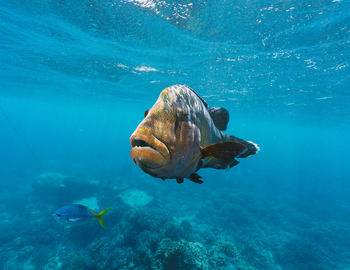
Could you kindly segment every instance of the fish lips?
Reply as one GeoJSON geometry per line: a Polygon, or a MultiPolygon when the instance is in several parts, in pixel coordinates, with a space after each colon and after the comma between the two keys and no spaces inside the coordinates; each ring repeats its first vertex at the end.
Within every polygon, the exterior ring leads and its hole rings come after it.
{"type": "Polygon", "coordinates": [[[150,170],[159,168],[165,165],[168,161],[170,156],[169,151],[166,145],[154,136],[145,136],[134,134],[130,137],[130,141],[132,148],[130,152],[130,156],[139,167],[150,170]]]}

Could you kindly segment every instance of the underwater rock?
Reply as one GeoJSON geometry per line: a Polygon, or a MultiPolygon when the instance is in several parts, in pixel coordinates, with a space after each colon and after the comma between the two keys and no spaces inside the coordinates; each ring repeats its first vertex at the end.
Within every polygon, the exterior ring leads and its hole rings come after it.
{"type": "Polygon", "coordinates": [[[32,246],[26,246],[22,248],[17,254],[17,258],[19,261],[23,261],[29,259],[29,258],[31,255],[34,249],[34,247],[32,246]]]}
{"type": "Polygon", "coordinates": [[[35,240],[38,244],[45,245],[49,245],[50,243],[52,244],[56,239],[57,241],[57,231],[51,228],[49,228],[49,229],[37,236],[35,240]]]}
{"type": "Polygon", "coordinates": [[[61,269],[62,263],[60,262],[60,258],[56,256],[51,258],[50,258],[48,263],[44,265],[44,270],[52,270],[61,269]]]}
{"type": "Polygon", "coordinates": [[[149,195],[145,192],[141,190],[135,189],[130,189],[121,193],[119,196],[123,202],[131,207],[137,208],[140,207],[144,206],[151,202],[153,199],[153,197],[149,195]]]}
{"type": "Polygon", "coordinates": [[[32,264],[30,260],[25,261],[24,263],[20,263],[16,261],[10,261],[10,260],[6,262],[3,267],[3,270],[36,270],[35,266],[32,264]]]}
{"type": "Polygon", "coordinates": [[[167,222],[169,219],[164,215],[156,215],[151,211],[147,208],[137,209],[132,208],[126,213],[125,217],[125,221],[127,225],[124,231],[123,240],[125,244],[135,249],[139,244],[145,245],[147,244],[154,247],[152,251],[155,251],[161,239],[164,238],[165,230],[162,228],[166,227],[167,222]]]}
{"type": "Polygon", "coordinates": [[[40,203],[42,202],[46,204],[53,204],[57,206],[66,204],[84,198],[91,197],[99,191],[100,187],[97,181],[90,181],[77,177],[66,176],[60,173],[54,172],[46,172],[48,173],[43,173],[37,176],[32,183],[33,191],[32,195],[36,202],[40,203]]]}
{"type": "Polygon", "coordinates": [[[50,172],[46,172],[48,173],[43,173],[37,176],[34,180],[32,184],[33,190],[33,199],[40,204],[41,201],[47,204],[61,204],[64,199],[67,188],[64,182],[66,177],[60,173],[50,172]],[[47,195],[50,194],[50,196],[47,195]]]}
{"type": "Polygon", "coordinates": [[[284,246],[282,250],[276,253],[276,261],[281,265],[290,265],[297,269],[331,269],[324,266],[324,259],[328,256],[327,252],[323,251],[322,247],[307,239],[299,237],[296,237],[289,240],[284,246]]]}
{"type": "Polygon", "coordinates": [[[69,270],[84,270],[88,268],[87,258],[81,254],[75,253],[72,252],[66,256],[64,262],[63,260],[62,265],[60,269],[69,270]]]}
{"type": "Polygon", "coordinates": [[[239,251],[236,246],[232,242],[228,241],[218,241],[215,246],[209,251],[210,255],[209,263],[213,266],[213,268],[218,270],[235,269],[239,269],[241,270],[246,269],[250,269],[251,268],[247,267],[241,259],[241,256],[239,251]]]}
{"type": "Polygon", "coordinates": [[[53,184],[61,184],[66,177],[60,173],[54,172],[45,172],[47,173],[43,173],[37,176],[36,179],[37,183],[43,183],[50,182],[53,184]]]}
{"type": "Polygon", "coordinates": [[[15,240],[18,233],[16,230],[16,228],[13,224],[18,225],[17,222],[14,222],[9,219],[0,219],[0,232],[7,232],[5,233],[1,233],[0,236],[0,241],[2,244],[7,242],[11,242],[14,238],[15,240]]]}
{"type": "Polygon", "coordinates": [[[231,242],[227,241],[222,241],[224,242],[219,242],[216,247],[217,249],[217,251],[222,252],[227,256],[233,258],[237,261],[239,261],[241,260],[241,256],[240,253],[235,245],[231,242]]]}
{"type": "Polygon", "coordinates": [[[95,211],[98,211],[100,208],[98,201],[96,197],[90,197],[88,198],[84,198],[80,200],[74,201],[74,204],[79,204],[87,207],[95,211]]]}
{"type": "Polygon", "coordinates": [[[182,240],[180,241],[173,241],[170,239],[163,239],[158,248],[155,254],[155,261],[153,265],[153,270],[194,270],[198,269],[203,270],[207,270],[211,269],[208,262],[207,250],[203,245],[197,242],[190,242],[182,240]]]}
{"type": "Polygon", "coordinates": [[[131,257],[134,253],[131,249],[125,248],[121,248],[122,244],[121,243],[121,235],[116,235],[115,238],[100,238],[93,242],[89,247],[89,255],[93,260],[91,265],[91,269],[97,270],[112,269],[126,269],[122,267],[128,265],[127,259],[131,257]]]}
{"type": "Polygon", "coordinates": [[[112,187],[113,190],[118,191],[123,191],[129,188],[130,187],[126,184],[121,184],[123,183],[115,185],[112,187]]]}

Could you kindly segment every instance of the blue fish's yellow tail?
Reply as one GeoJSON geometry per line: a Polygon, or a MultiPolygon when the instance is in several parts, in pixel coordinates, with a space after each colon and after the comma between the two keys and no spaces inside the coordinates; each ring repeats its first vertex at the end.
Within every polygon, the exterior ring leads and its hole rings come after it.
{"type": "Polygon", "coordinates": [[[96,216],[100,224],[104,229],[105,227],[103,219],[103,215],[112,208],[110,207],[106,209],[99,213],[97,213],[94,211],[90,209],[90,210],[94,215],[95,216],[96,216]]]}

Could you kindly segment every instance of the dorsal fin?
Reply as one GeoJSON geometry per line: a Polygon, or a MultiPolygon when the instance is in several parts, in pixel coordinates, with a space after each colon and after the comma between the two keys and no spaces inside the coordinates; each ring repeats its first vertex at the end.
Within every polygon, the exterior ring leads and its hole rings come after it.
{"type": "Polygon", "coordinates": [[[210,107],[208,110],[209,113],[216,127],[217,128],[222,131],[225,131],[227,127],[227,125],[229,121],[229,113],[225,108],[221,107],[210,107]]]}
{"type": "Polygon", "coordinates": [[[200,96],[196,91],[191,88],[187,86],[185,87],[187,87],[200,99],[206,108],[208,108],[208,105],[206,101],[201,97],[200,96]]]}
{"type": "Polygon", "coordinates": [[[204,99],[200,97],[196,91],[189,87],[188,87],[202,102],[206,108],[207,108],[214,123],[217,128],[222,131],[225,131],[227,127],[227,125],[229,121],[229,113],[225,108],[221,107],[209,107],[207,103],[204,99]]]}

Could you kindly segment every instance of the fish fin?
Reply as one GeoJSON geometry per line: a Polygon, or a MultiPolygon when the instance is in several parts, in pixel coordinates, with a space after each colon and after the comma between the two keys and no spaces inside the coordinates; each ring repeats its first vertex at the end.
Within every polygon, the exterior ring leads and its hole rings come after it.
{"type": "Polygon", "coordinates": [[[229,113],[225,108],[221,107],[210,107],[208,110],[209,113],[216,127],[217,128],[222,131],[225,131],[227,127],[229,120],[229,113]]]}
{"type": "Polygon", "coordinates": [[[232,159],[234,160],[229,164],[230,169],[231,168],[239,164],[239,163],[236,159],[232,159]]]}
{"type": "Polygon", "coordinates": [[[70,222],[75,222],[81,219],[79,218],[68,218],[66,219],[70,222]]]}
{"type": "Polygon", "coordinates": [[[106,209],[99,213],[97,213],[94,211],[90,209],[90,210],[94,215],[95,216],[96,216],[100,224],[104,229],[105,227],[103,219],[103,215],[112,208],[110,207],[106,209]]]}
{"type": "Polygon", "coordinates": [[[220,169],[225,169],[227,168],[227,164],[223,161],[219,159],[215,158],[209,158],[205,160],[203,168],[207,168],[220,169]]]}
{"type": "Polygon", "coordinates": [[[233,141],[238,142],[246,146],[247,147],[246,150],[239,154],[241,155],[237,156],[239,158],[246,158],[252,155],[258,154],[256,153],[260,151],[260,150],[259,146],[255,143],[250,141],[247,141],[231,135],[229,135],[229,141],[233,141]]]}
{"type": "MultiPolygon", "coordinates": [[[[187,86],[184,87],[187,87],[200,99],[206,108],[208,107],[208,105],[206,101],[201,97],[200,96],[196,91],[191,88],[187,86]]],[[[179,85],[179,86],[183,87],[180,85],[179,85]]]]}
{"type": "Polygon", "coordinates": [[[184,179],[182,178],[176,178],[177,183],[178,183],[180,184],[184,182],[184,179]]]}
{"type": "Polygon", "coordinates": [[[203,162],[201,157],[201,153],[200,151],[199,158],[200,158],[198,162],[196,171],[197,171],[201,168],[203,167],[203,162]]]}
{"type": "Polygon", "coordinates": [[[215,158],[221,160],[225,162],[227,166],[231,165],[232,162],[234,162],[234,158],[239,155],[246,150],[247,147],[243,144],[238,142],[230,141],[226,142],[221,142],[207,146],[207,147],[201,149],[202,158],[215,158]]]}
{"type": "Polygon", "coordinates": [[[243,152],[239,157],[239,158],[243,158],[250,157],[252,155],[258,154],[257,153],[259,150],[260,152],[260,149],[258,145],[253,142],[249,141],[246,141],[247,151],[243,152]]]}
{"type": "Polygon", "coordinates": [[[195,173],[191,174],[188,178],[190,180],[196,183],[201,184],[204,182],[201,180],[200,180],[202,177],[195,173]]]}

